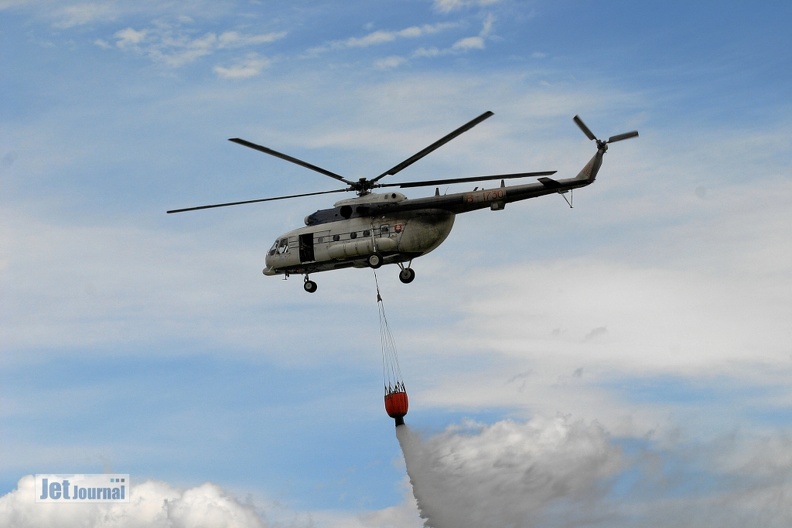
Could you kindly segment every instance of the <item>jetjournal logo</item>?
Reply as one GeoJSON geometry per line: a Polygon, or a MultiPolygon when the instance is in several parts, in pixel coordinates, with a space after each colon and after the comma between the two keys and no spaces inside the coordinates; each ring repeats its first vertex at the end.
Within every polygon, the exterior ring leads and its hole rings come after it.
{"type": "Polygon", "coordinates": [[[35,479],[35,488],[36,502],[61,503],[76,503],[129,502],[129,474],[80,474],[66,475],[36,474],[35,479]]]}

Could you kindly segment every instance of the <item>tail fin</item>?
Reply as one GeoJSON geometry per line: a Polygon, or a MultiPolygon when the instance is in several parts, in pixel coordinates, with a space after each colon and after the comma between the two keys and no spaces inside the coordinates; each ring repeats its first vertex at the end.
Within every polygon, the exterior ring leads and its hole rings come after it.
{"type": "Polygon", "coordinates": [[[573,180],[578,181],[584,181],[591,183],[595,180],[603,161],[603,156],[606,150],[607,149],[599,149],[596,153],[573,180]]]}

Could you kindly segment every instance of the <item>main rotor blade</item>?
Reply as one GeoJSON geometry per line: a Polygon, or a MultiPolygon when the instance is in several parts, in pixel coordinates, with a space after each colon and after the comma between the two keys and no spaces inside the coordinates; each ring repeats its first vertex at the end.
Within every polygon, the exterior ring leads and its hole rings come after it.
{"type": "Polygon", "coordinates": [[[450,141],[493,115],[493,112],[488,111],[455,130],[429,146],[380,175],[370,181],[375,182],[388,175],[393,175],[404,169],[450,141]]]}
{"type": "Polygon", "coordinates": [[[378,187],[388,187],[397,186],[401,188],[406,188],[438,185],[459,183],[483,181],[503,179],[510,179],[528,177],[550,176],[556,173],[556,171],[540,171],[536,172],[532,172],[496,175],[472,177],[431,180],[414,182],[383,184],[378,187]]]}
{"type": "Polygon", "coordinates": [[[590,140],[596,140],[596,137],[585,124],[577,114],[573,119],[578,126],[590,140]]]}
{"type": "Polygon", "coordinates": [[[349,185],[353,185],[353,182],[350,181],[339,175],[327,170],[294,157],[279,152],[264,146],[256,144],[240,138],[231,138],[228,140],[247,147],[279,158],[291,162],[337,180],[341,181],[349,185]]]}
{"type": "Polygon", "coordinates": [[[171,210],[167,211],[168,214],[207,209],[255,203],[287,199],[310,196],[343,192],[347,192],[349,189],[335,189],[337,190],[324,191],[284,196],[267,198],[250,200],[226,203],[205,205],[193,207],[171,210]]]}
{"type": "Polygon", "coordinates": [[[607,142],[611,143],[638,136],[638,131],[634,131],[628,132],[613,136],[610,137],[607,142]]]}

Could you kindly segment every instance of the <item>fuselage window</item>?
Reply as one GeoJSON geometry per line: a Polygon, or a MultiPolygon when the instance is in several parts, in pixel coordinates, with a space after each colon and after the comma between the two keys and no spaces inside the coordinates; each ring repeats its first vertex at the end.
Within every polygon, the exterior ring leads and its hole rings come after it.
{"type": "Polygon", "coordinates": [[[357,234],[356,232],[352,232],[351,234],[350,232],[350,238],[353,239],[357,238],[357,234]]]}
{"type": "Polygon", "coordinates": [[[362,234],[363,234],[364,237],[369,237],[370,235],[370,230],[364,230],[362,234]]]}
{"type": "Polygon", "coordinates": [[[340,240],[340,236],[337,234],[336,234],[332,236],[333,240],[334,241],[338,241],[340,240]]]}
{"type": "Polygon", "coordinates": [[[380,236],[382,237],[386,237],[386,239],[389,235],[389,225],[382,225],[380,228],[380,236]]]}

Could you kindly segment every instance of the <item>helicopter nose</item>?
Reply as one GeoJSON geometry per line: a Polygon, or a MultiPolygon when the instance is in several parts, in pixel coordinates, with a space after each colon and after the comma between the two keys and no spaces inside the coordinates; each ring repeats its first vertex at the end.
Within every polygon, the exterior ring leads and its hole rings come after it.
{"type": "Polygon", "coordinates": [[[276,273],[271,262],[270,263],[271,258],[269,254],[265,257],[265,266],[262,271],[263,274],[267,276],[271,276],[276,275],[276,273]]]}

